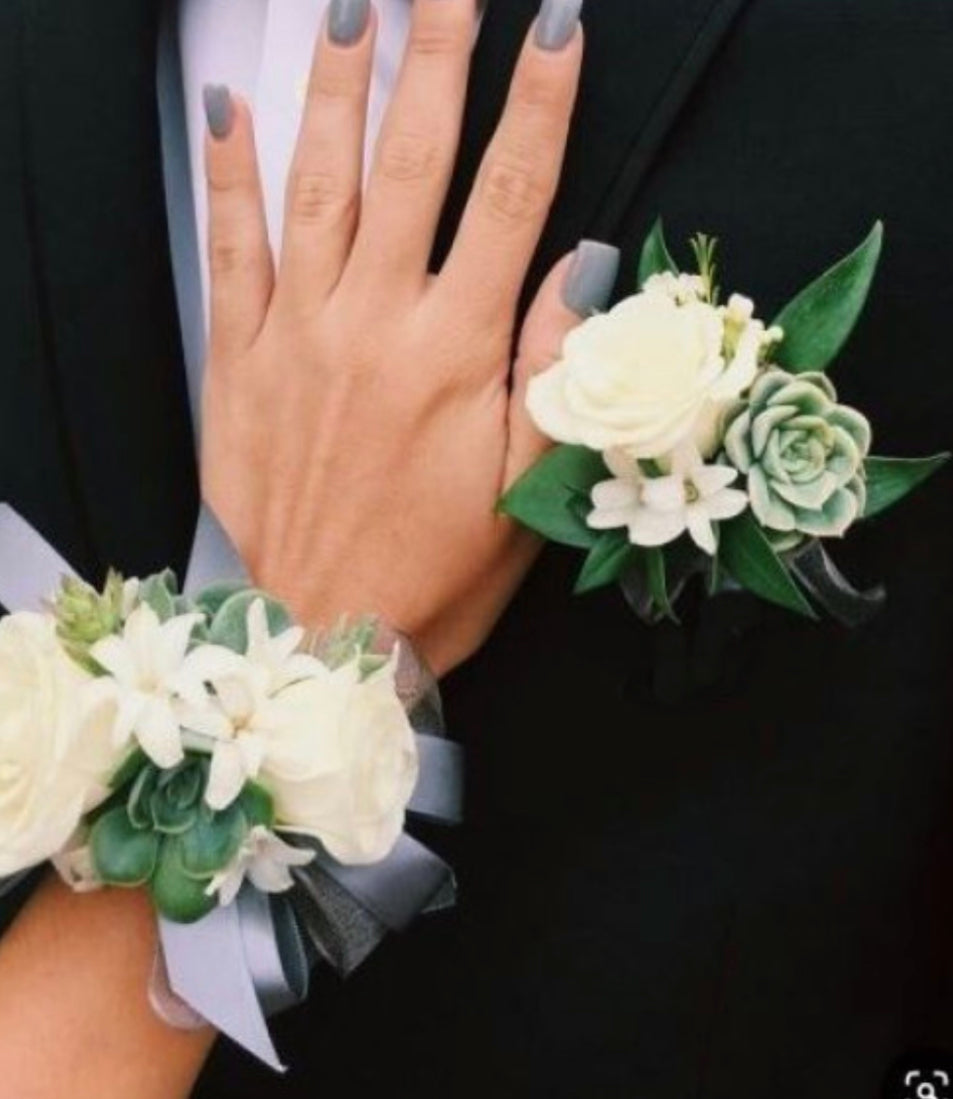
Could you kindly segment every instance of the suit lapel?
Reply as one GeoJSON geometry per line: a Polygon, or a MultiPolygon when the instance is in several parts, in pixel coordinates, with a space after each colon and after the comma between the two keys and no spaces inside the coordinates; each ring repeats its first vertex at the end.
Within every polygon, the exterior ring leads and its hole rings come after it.
{"type": "Polygon", "coordinates": [[[35,206],[35,261],[46,305],[47,365],[59,390],[66,449],[77,473],[76,501],[92,543],[94,563],[139,571],[185,558],[195,505],[195,474],[180,343],[169,264],[155,92],[158,4],[151,0],[99,0],[94,4],[76,4],[68,0],[22,0],[24,104],[31,192],[35,206]]]}
{"type": "MultiPolygon", "coordinates": [[[[533,288],[552,263],[586,236],[611,240],[617,233],[666,137],[748,0],[590,0],[583,15],[587,38],[587,57],[562,186],[528,284],[533,288]]],[[[526,33],[538,9],[538,0],[490,0],[475,58],[462,153],[441,228],[436,255],[437,263],[447,252],[485,147],[503,108],[512,69],[526,33]]]]}

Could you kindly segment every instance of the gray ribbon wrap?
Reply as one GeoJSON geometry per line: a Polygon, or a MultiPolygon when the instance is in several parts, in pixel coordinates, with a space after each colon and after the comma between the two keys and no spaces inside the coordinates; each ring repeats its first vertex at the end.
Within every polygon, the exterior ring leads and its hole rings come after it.
{"type": "Polygon", "coordinates": [[[886,600],[886,590],[879,586],[867,591],[859,591],[852,586],[830,558],[820,540],[813,539],[790,556],[789,561],[792,571],[811,597],[828,613],[848,628],[855,628],[865,624],[878,614],[886,600]]]}
{"type": "MultiPolygon", "coordinates": [[[[306,999],[312,962],[320,957],[344,977],[359,965],[389,932],[404,930],[417,915],[452,906],[456,891],[452,870],[444,861],[405,832],[384,861],[364,867],[343,866],[331,858],[318,843],[298,838],[315,852],[313,863],[294,871],[296,885],[287,895],[267,896],[246,885],[233,905],[218,908],[200,921],[185,925],[159,918],[159,933],[168,986],[188,1007],[276,1071],[284,1070],[268,1031],[267,1018],[306,999]]],[[[0,502],[0,605],[11,611],[43,610],[63,579],[77,574],[31,525],[6,504],[0,502]]],[[[431,692],[416,700],[410,715],[417,737],[421,773],[407,812],[438,823],[458,823],[462,815],[463,763],[461,748],[443,736],[439,698],[431,692]]],[[[241,563],[225,532],[208,509],[202,508],[184,590],[194,591],[215,579],[245,576],[241,563]]],[[[17,885],[23,874],[0,881],[0,895],[17,885]]]]}

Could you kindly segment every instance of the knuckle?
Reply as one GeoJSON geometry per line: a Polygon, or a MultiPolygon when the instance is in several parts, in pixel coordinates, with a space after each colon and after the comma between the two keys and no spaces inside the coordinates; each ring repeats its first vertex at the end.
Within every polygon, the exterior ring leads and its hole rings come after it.
{"type": "Polygon", "coordinates": [[[458,20],[419,24],[412,29],[408,42],[408,53],[421,57],[454,55],[468,44],[467,27],[458,20]]]}
{"type": "Polygon", "coordinates": [[[213,279],[232,276],[246,272],[256,267],[260,258],[256,250],[249,248],[246,243],[239,239],[224,235],[211,238],[209,249],[209,263],[210,273],[213,279]]]}
{"type": "Polygon", "coordinates": [[[430,136],[405,132],[383,137],[381,142],[378,165],[381,173],[387,179],[397,181],[412,181],[429,179],[439,172],[441,165],[441,158],[438,143],[430,136]]]}
{"type": "Polygon", "coordinates": [[[289,211],[293,219],[300,222],[311,223],[332,220],[345,216],[351,211],[356,200],[334,173],[326,171],[308,171],[300,170],[292,173],[289,183],[289,211]]]}
{"type": "Polygon", "coordinates": [[[492,216],[506,222],[517,224],[535,220],[547,210],[552,198],[552,185],[529,161],[501,158],[488,163],[481,182],[482,197],[486,207],[492,216]]]}

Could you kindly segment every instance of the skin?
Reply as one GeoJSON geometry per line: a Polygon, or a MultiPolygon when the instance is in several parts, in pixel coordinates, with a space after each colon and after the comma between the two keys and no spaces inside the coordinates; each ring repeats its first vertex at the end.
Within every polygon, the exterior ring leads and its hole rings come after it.
{"type": "MultiPolygon", "coordinates": [[[[557,186],[582,55],[581,29],[563,51],[545,52],[528,39],[514,78],[508,108],[485,160],[449,261],[435,277],[426,269],[437,221],[456,154],[475,18],[474,0],[417,0],[409,49],[365,196],[361,199],[361,149],[375,26],[350,48],[318,43],[303,125],[288,188],[287,229],[278,268],[267,248],[251,116],[239,101],[229,137],[207,142],[211,207],[212,332],[205,406],[203,490],[260,584],[285,599],[302,622],[319,626],[346,612],[374,611],[414,638],[439,674],[458,664],[483,641],[533,560],[537,543],[493,510],[499,492],[537,458],[545,444],[522,411],[526,379],[551,362],[576,317],[561,302],[566,260],[549,277],[516,341],[517,298],[557,186]]],[[[34,896],[0,946],[0,1072],[4,1093],[23,1099],[176,1099],[188,1095],[214,1038],[209,1030],[183,1034],[157,1021],[144,997],[156,946],[149,901],[141,894],[114,890],[78,897],[51,879],[34,896]]]]}

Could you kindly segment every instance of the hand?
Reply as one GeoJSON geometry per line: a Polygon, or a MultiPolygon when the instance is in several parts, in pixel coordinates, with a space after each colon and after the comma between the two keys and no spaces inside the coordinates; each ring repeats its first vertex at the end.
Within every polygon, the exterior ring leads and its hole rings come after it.
{"type": "Polygon", "coordinates": [[[437,276],[428,275],[428,259],[456,155],[475,26],[475,0],[416,0],[408,49],[362,199],[362,149],[376,26],[374,13],[359,0],[337,0],[316,50],[302,125],[288,182],[281,260],[276,270],[269,250],[250,110],[224,89],[210,89],[207,162],[210,202],[211,336],[204,406],[203,491],[259,585],[286,601],[302,623],[329,624],[342,613],[377,613],[416,641],[439,675],[463,660],[482,643],[534,559],[537,540],[494,510],[500,492],[534,461],[546,445],[524,413],[524,389],[530,374],[549,365],[579,315],[606,304],[619,262],[615,249],[589,243],[559,264],[544,285],[522,331],[510,385],[517,301],[558,184],[583,52],[578,0],[547,0],[519,60],[503,119],[483,162],[449,258],[437,276]]]}

